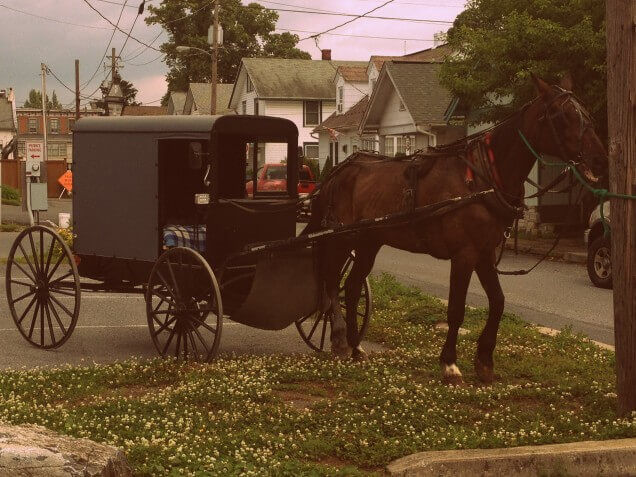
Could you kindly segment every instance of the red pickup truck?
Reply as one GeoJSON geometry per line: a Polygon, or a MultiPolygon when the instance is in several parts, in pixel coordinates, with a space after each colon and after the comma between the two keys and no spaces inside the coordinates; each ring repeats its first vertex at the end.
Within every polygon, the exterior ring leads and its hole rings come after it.
{"type": "MultiPolygon", "coordinates": [[[[257,176],[258,186],[258,191],[287,191],[287,164],[265,164],[259,171],[257,176]]],[[[305,196],[310,193],[315,189],[316,185],[315,179],[311,170],[308,165],[303,165],[299,174],[298,193],[300,197],[305,196]]],[[[248,196],[253,196],[253,181],[251,180],[246,183],[246,191],[248,196]]]]}

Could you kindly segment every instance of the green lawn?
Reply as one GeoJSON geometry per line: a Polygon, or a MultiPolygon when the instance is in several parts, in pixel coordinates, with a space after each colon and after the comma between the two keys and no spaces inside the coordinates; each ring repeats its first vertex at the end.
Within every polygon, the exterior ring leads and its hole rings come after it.
{"type": "Polygon", "coordinates": [[[636,417],[620,420],[615,413],[614,355],[567,331],[556,337],[544,336],[511,314],[504,317],[495,358],[498,381],[487,388],[478,383],[472,368],[477,333],[486,318],[484,310],[468,310],[464,326],[472,332],[459,340],[459,363],[467,385],[454,388],[441,383],[438,357],[445,334],[432,326],[444,318],[445,306],[385,275],[372,281],[376,311],[368,336],[390,348],[362,364],[334,360],[327,356],[226,356],[209,365],[193,365],[160,360],[146,361],[132,359],[123,363],[105,366],[0,373],[0,419],[13,423],[37,423],[66,434],[85,437],[123,447],[137,475],[263,475],[363,475],[378,472],[392,459],[422,450],[511,446],[636,436],[636,417]]]}

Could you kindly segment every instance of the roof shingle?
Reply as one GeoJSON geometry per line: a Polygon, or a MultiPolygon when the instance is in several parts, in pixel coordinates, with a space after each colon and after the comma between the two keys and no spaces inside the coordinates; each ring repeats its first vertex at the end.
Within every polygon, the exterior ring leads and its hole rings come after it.
{"type": "Polygon", "coordinates": [[[148,106],[138,105],[140,106],[132,105],[127,105],[123,107],[121,115],[124,116],[156,116],[167,115],[168,108],[163,106],[148,106]]]}
{"type": "Polygon", "coordinates": [[[437,47],[424,50],[401,56],[371,56],[371,60],[379,72],[386,61],[420,62],[442,62],[452,51],[449,45],[445,44],[437,47]]]}
{"type": "Polygon", "coordinates": [[[353,129],[357,129],[361,122],[369,102],[369,97],[365,95],[362,99],[343,114],[338,114],[335,112],[331,115],[318,126],[315,131],[330,129],[338,130],[353,129]]]}
{"type": "Polygon", "coordinates": [[[343,77],[346,81],[355,82],[367,82],[368,78],[366,72],[366,66],[339,66],[337,70],[343,77]]]}
{"type": "MultiPolygon", "coordinates": [[[[194,101],[198,110],[204,114],[209,114],[211,102],[211,83],[190,83],[190,89],[193,95],[194,101]]],[[[229,103],[234,84],[224,84],[218,83],[217,89],[216,114],[226,114],[232,111],[229,107],[229,103]]]]}

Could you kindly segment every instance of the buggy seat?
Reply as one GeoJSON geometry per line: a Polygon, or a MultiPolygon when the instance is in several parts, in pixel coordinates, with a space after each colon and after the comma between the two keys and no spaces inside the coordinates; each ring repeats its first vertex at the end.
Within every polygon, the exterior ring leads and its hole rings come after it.
{"type": "Polygon", "coordinates": [[[206,225],[181,225],[171,224],[165,226],[163,229],[163,248],[165,249],[175,247],[184,247],[193,249],[201,253],[205,253],[206,249],[206,225]]]}

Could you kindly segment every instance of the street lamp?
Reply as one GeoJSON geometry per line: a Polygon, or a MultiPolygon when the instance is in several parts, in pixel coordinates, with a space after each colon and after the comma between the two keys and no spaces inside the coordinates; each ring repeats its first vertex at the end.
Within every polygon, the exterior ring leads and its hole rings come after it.
{"type": "Polygon", "coordinates": [[[216,114],[216,101],[217,93],[216,89],[217,75],[217,51],[215,47],[212,53],[204,49],[196,47],[190,46],[180,45],[175,48],[178,53],[186,53],[193,50],[199,51],[204,53],[208,55],[212,58],[212,70],[211,93],[211,97],[210,114],[212,115],[216,114]]]}

